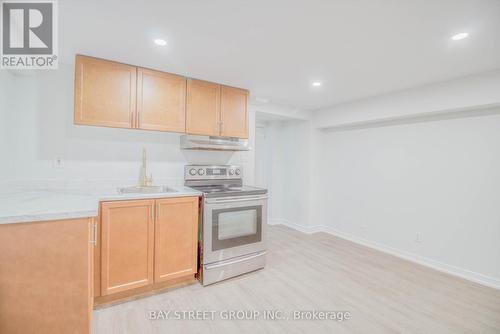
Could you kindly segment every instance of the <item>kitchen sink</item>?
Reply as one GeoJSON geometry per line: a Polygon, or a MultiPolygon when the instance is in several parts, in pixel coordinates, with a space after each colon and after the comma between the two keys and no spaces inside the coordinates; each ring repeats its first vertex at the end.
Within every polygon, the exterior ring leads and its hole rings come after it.
{"type": "Polygon", "coordinates": [[[164,193],[168,193],[177,192],[177,191],[167,186],[151,186],[145,187],[135,186],[131,186],[133,187],[128,187],[118,188],[118,193],[121,194],[149,194],[164,193]]]}

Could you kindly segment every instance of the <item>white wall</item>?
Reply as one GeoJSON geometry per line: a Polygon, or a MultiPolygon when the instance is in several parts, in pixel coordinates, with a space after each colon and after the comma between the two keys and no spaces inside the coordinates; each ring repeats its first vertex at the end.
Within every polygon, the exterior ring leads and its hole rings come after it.
{"type": "MultiPolygon", "coordinates": [[[[58,71],[37,71],[30,75],[15,75],[12,79],[12,94],[7,98],[14,108],[8,112],[12,157],[14,165],[12,177],[19,179],[34,178],[66,180],[70,182],[77,180],[117,180],[121,182],[134,182],[138,179],[143,146],[148,149],[149,166],[155,180],[159,182],[183,183],[183,166],[188,163],[233,163],[243,165],[246,184],[254,184],[254,152],[249,152],[233,154],[229,152],[182,152],[179,147],[179,134],[82,126],[74,126],[73,121],[73,92],[74,70],[72,65],[61,65],[58,71]],[[63,157],[64,169],[54,168],[54,157],[63,157]]],[[[250,112],[250,143],[254,143],[254,133],[255,115],[250,112]]]]}
{"type": "Polygon", "coordinates": [[[500,104],[500,70],[498,70],[471,76],[464,77],[449,81],[414,88],[403,91],[374,97],[340,105],[315,112],[313,119],[314,127],[325,128],[376,120],[396,118],[413,115],[422,114],[482,106],[500,104]]]}
{"type": "Polygon", "coordinates": [[[259,114],[261,119],[288,120],[288,119],[303,120],[309,120],[311,116],[311,113],[300,109],[275,104],[271,103],[261,104],[255,104],[254,100],[250,105],[250,109],[259,114]]]}
{"type": "Polygon", "coordinates": [[[267,167],[270,165],[269,158],[268,148],[269,144],[268,139],[268,128],[267,124],[256,124],[255,147],[255,186],[264,188],[268,188],[270,176],[270,169],[267,167]]]}
{"type": "Polygon", "coordinates": [[[268,181],[272,196],[270,214],[273,222],[281,222],[306,232],[325,231],[449,272],[495,287],[500,289],[500,149],[500,90],[500,70],[479,75],[358,101],[314,113],[310,121],[290,121],[270,122],[267,128],[267,144],[271,157],[267,168],[273,172],[268,181]],[[299,171],[310,172],[309,179],[297,179],[299,171]],[[416,242],[418,232],[420,242],[416,242]]]}
{"type": "MultiPolygon", "coordinates": [[[[290,121],[277,121],[268,123],[265,129],[259,130],[265,132],[265,138],[261,137],[257,148],[258,156],[265,156],[267,173],[265,177],[270,196],[269,218],[271,222],[284,222],[298,226],[305,226],[309,225],[310,203],[310,184],[309,179],[310,163],[310,121],[288,120],[290,121]]],[[[258,179],[262,183],[262,175],[258,179]]]]}
{"type": "Polygon", "coordinates": [[[325,132],[323,136],[324,144],[318,161],[321,166],[321,186],[313,191],[320,191],[323,200],[314,208],[320,211],[323,223],[340,233],[393,249],[404,254],[413,254],[454,267],[488,276],[500,280],[500,116],[491,116],[392,126],[340,132],[325,132]],[[421,243],[415,242],[417,232],[421,237],[421,243]]]}
{"type": "Polygon", "coordinates": [[[7,116],[10,109],[10,101],[9,96],[11,93],[11,74],[6,71],[0,71],[0,182],[6,180],[9,176],[11,172],[10,166],[9,149],[9,132],[8,121],[7,116]]]}

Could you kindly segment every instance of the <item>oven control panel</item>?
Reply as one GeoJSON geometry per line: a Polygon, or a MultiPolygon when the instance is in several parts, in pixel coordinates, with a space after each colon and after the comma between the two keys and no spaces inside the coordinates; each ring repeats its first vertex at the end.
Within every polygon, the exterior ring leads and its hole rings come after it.
{"type": "Polygon", "coordinates": [[[216,179],[242,179],[242,169],[240,166],[228,165],[186,165],[185,168],[185,180],[205,180],[216,179]]]}

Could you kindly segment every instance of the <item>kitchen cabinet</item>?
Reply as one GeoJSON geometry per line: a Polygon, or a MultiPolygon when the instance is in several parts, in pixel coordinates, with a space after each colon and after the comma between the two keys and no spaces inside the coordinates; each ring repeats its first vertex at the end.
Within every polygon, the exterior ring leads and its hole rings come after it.
{"type": "Polygon", "coordinates": [[[138,200],[133,201],[104,202],[101,206],[101,285],[101,297],[114,293],[153,284],[154,218],[154,200],[138,200]]]}
{"type": "Polygon", "coordinates": [[[236,88],[203,81],[192,79],[188,79],[187,88],[187,97],[186,116],[187,120],[186,131],[188,134],[230,137],[248,138],[248,91],[243,89],[236,88]]]}
{"type": "Polygon", "coordinates": [[[228,137],[248,138],[248,92],[247,90],[226,86],[221,86],[221,117],[220,115],[221,123],[221,136],[228,137]]]}
{"type": "Polygon", "coordinates": [[[220,85],[214,83],[193,79],[188,79],[187,84],[186,120],[186,132],[189,134],[215,136],[220,136],[220,85]]]}
{"type": "Polygon", "coordinates": [[[80,219],[10,224],[0,224],[0,332],[13,334],[36,333],[44,334],[91,333],[92,297],[92,258],[93,251],[91,242],[94,238],[93,219],[89,218],[80,219]]]}
{"type": "Polygon", "coordinates": [[[191,281],[197,272],[199,197],[177,197],[173,198],[143,200],[102,202],[100,213],[101,218],[100,235],[98,230],[98,244],[96,250],[100,252],[100,256],[94,256],[94,265],[100,269],[100,282],[93,281],[95,286],[100,286],[100,293],[94,292],[95,301],[98,305],[132,297],[191,281]]]}
{"type": "Polygon", "coordinates": [[[156,205],[155,240],[155,263],[154,277],[155,283],[166,281],[191,274],[196,274],[197,270],[198,224],[198,205],[199,201],[197,197],[183,197],[179,198],[172,198],[157,200],[156,205]]]}
{"type": "Polygon", "coordinates": [[[131,128],[135,125],[136,105],[136,89],[137,69],[136,67],[105,60],[82,56],[76,56],[75,81],[75,124],[123,128],[131,128]]]}
{"type": "Polygon", "coordinates": [[[137,85],[137,118],[136,125],[137,129],[164,131],[179,132],[185,132],[186,124],[186,116],[185,112],[186,98],[186,78],[176,75],[142,68],[138,68],[137,85]]]}
{"type": "Polygon", "coordinates": [[[250,93],[246,90],[195,79],[187,79],[182,76],[85,56],[77,55],[75,70],[75,112],[74,123],[78,125],[86,125],[185,133],[199,135],[248,138],[248,97],[250,93]]]}

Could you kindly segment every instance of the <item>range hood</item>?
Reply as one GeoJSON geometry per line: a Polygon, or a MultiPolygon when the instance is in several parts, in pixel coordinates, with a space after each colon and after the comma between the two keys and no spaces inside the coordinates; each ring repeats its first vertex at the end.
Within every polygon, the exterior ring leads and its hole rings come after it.
{"type": "Polygon", "coordinates": [[[180,138],[180,143],[181,149],[188,150],[202,150],[225,151],[247,151],[251,149],[248,146],[248,140],[244,139],[224,137],[207,136],[191,135],[182,135],[180,138]]]}

